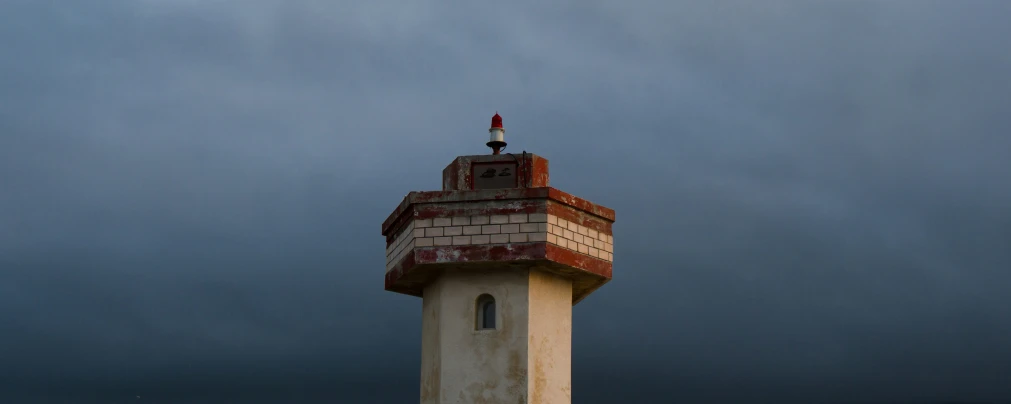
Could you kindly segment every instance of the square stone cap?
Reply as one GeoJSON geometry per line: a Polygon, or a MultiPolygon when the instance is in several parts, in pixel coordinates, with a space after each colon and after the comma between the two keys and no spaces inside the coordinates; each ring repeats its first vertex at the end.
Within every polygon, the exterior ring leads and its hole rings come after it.
{"type": "MultiPolygon", "coordinates": [[[[466,190],[473,190],[482,188],[481,179],[475,177],[475,170],[479,167],[493,167],[505,165],[512,166],[515,170],[515,182],[509,187],[520,188],[531,188],[548,187],[550,184],[548,160],[538,155],[525,152],[519,153],[510,153],[495,155],[473,155],[456,157],[443,171],[443,191],[466,190]]],[[[506,187],[498,187],[502,190],[506,187]]]]}

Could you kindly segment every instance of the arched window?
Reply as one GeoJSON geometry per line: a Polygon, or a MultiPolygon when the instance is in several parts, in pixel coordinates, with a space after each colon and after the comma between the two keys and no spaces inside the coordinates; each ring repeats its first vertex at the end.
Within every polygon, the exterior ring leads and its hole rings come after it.
{"type": "Polygon", "coordinates": [[[491,295],[483,294],[477,298],[477,307],[476,329],[480,330],[495,329],[496,327],[495,300],[491,295]]]}

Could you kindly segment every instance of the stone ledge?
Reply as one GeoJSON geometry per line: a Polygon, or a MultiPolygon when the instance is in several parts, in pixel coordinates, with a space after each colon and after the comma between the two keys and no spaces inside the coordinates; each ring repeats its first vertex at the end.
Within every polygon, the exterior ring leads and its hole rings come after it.
{"type": "Polygon", "coordinates": [[[424,287],[430,282],[446,271],[493,271],[512,268],[539,270],[555,274],[571,280],[573,285],[573,304],[577,303],[611,279],[613,265],[609,262],[544,242],[529,242],[492,245],[438,246],[410,249],[405,255],[385,276],[385,290],[421,297],[424,287]]]}

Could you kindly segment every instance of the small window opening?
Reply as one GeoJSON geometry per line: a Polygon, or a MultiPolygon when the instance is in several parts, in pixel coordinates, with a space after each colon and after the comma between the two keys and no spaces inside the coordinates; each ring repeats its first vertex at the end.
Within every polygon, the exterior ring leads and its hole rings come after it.
{"type": "Polygon", "coordinates": [[[496,329],[495,300],[491,295],[483,294],[477,298],[477,315],[476,328],[479,330],[496,329]]]}

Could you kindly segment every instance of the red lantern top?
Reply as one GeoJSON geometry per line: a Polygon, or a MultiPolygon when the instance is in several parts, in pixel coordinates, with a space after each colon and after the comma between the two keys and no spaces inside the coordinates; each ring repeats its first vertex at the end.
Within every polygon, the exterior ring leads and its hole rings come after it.
{"type": "Polygon", "coordinates": [[[502,122],[502,118],[496,111],[496,114],[492,117],[492,121],[491,128],[503,128],[502,122]]]}

